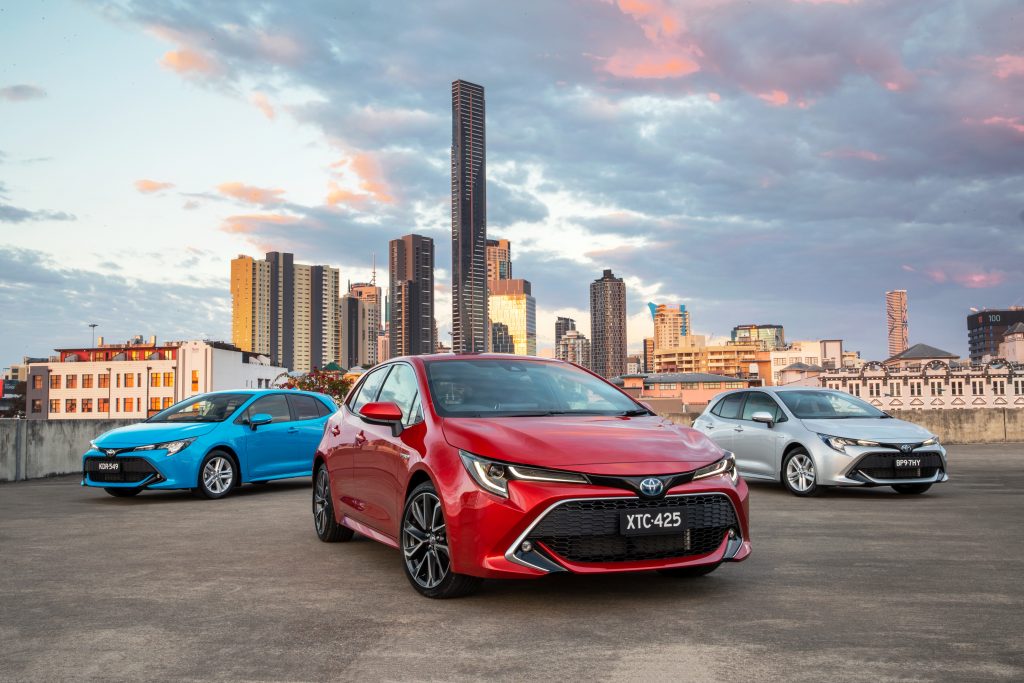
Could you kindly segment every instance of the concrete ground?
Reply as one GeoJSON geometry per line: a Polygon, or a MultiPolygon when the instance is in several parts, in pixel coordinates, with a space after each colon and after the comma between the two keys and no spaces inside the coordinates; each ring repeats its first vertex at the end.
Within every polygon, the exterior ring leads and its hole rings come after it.
{"type": "Polygon", "coordinates": [[[0,680],[129,679],[313,680],[504,679],[759,681],[1022,680],[1024,670],[1024,445],[951,447],[952,481],[922,496],[900,496],[887,489],[831,491],[814,499],[797,499],[776,486],[754,483],[751,492],[753,556],[698,580],[667,579],[655,574],[590,578],[563,576],[538,581],[488,582],[474,598],[432,602],[413,593],[400,568],[398,552],[361,538],[349,544],[321,544],[312,532],[308,479],[247,488],[222,501],[201,501],[185,493],[145,493],[134,499],[117,499],[64,478],[0,485],[0,680]]]}

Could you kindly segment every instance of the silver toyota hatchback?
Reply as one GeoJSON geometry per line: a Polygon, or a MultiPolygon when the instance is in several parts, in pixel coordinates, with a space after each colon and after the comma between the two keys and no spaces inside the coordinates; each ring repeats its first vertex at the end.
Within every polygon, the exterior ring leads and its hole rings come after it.
{"type": "Polygon", "coordinates": [[[765,387],[727,392],[715,397],[693,425],[721,447],[735,453],[737,468],[745,478],[779,481],[794,494],[800,496],[814,495],[822,486],[890,486],[901,494],[922,494],[934,484],[948,480],[946,454],[937,437],[918,425],[893,418],[862,400],[844,392],[804,387],[765,387]]]}

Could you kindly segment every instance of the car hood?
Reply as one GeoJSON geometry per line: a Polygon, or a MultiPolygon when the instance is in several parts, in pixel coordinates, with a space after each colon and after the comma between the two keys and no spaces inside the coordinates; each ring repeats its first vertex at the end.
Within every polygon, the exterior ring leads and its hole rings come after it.
{"type": "Polygon", "coordinates": [[[552,416],[548,417],[465,418],[444,418],[443,429],[446,440],[453,446],[481,456],[514,463],[595,474],[618,475],[668,474],[689,471],[721,459],[723,451],[703,434],[656,416],[634,417],[588,416],[552,416]]]}
{"type": "Polygon", "coordinates": [[[806,419],[801,421],[806,428],[817,433],[846,438],[898,443],[907,442],[918,442],[926,440],[933,436],[929,431],[915,424],[897,419],[859,418],[849,419],[806,419]]]}
{"type": "Polygon", "coordinates": [[[137,424],[121,427],[104,433],[94,440],[97,446],[104,448],[122,448],[153,444],[201,436],[213,431],[220,423],[182,423],[176,424],[143,422],[137,424]]]}

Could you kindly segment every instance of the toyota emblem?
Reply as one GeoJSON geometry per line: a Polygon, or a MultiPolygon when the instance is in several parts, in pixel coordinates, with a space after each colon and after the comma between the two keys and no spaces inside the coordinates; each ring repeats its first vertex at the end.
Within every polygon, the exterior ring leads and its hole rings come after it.
{"type": "Polygon", "coordinates": [[[114,456],[118,453],[116,449],[109,449],[105,451],[107,456],[114,456]]]}
{"type": "Polygon", "coordinates": [[[651,497],[658,496],[662,491],[664,486],[662,481],[659,479],[651,477],[653,478],[646,478],[640,482],[640,491],[644,496],[651,497]]]}
{"type": "Polygon", "coordinates": [[[900,451],[903,453],[910,453],[914,448],[913,444],[904,444],[900,446],[900,451]]]}

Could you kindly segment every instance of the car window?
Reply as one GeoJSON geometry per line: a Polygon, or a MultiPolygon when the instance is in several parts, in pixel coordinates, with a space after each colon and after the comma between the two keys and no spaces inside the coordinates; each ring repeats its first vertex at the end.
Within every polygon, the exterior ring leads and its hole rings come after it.
{"type": "Polygon", "coordinates": [[[391,402],[397,404],[402,411],[404,424],[411,424],[411,417],[414,403],[418,395],[418,386],[414,371],[410,366],[403,363],[397,363],[382,387],[378,400],[382,402],[391,402]]]}
{"type": "Polygon", "coordinates": [[[390,369],[390,365],[370,372],[362,383],[358,393],[349,404],[351,409],[357,413],[365,404],[377,401],[377,395],[382,384],[390,369]]]}
{"type": "Polygon", "coordinates": [[[317,406],[320,402],[310,396],[300,395],[287,395],[288,401],[291,405],[295,420],[302,420],[315,419],[319,418],[321,414],[317,406]]]}
{"type": "Polygon", "coordinates": [[[752,420],[754,413],[761,412],[767,412],[773,416],[774,421],[779,422],[782,415],[781,410],[777,403],[767,394],[763,392],[750,392],[744,405],[742,415],[742,419],[747,420],[752,420]]]}
{"type": "Polygon", "coordinates": [[[320,416],[325,416],[333,414],[334,410],[321,400],[316,400],[315,402],[320,416]]]}
{"type": "Polygon", "coordinates": [[[724,397],[712,411],[713,414],[726,419],[738,419],[740,416],[740,411],[744,396],[743,392],[731,394],[724,397]]]}
{"type": "Polygon", "coordinates": [[[286,397],[282,394],[272,394],[258,399],[250,405],[246,412],[247,419],[251,419],[255,414],[267,414],[271,416],[273,423],[287,422],[291,420],[291,415],[286,397]]]}

